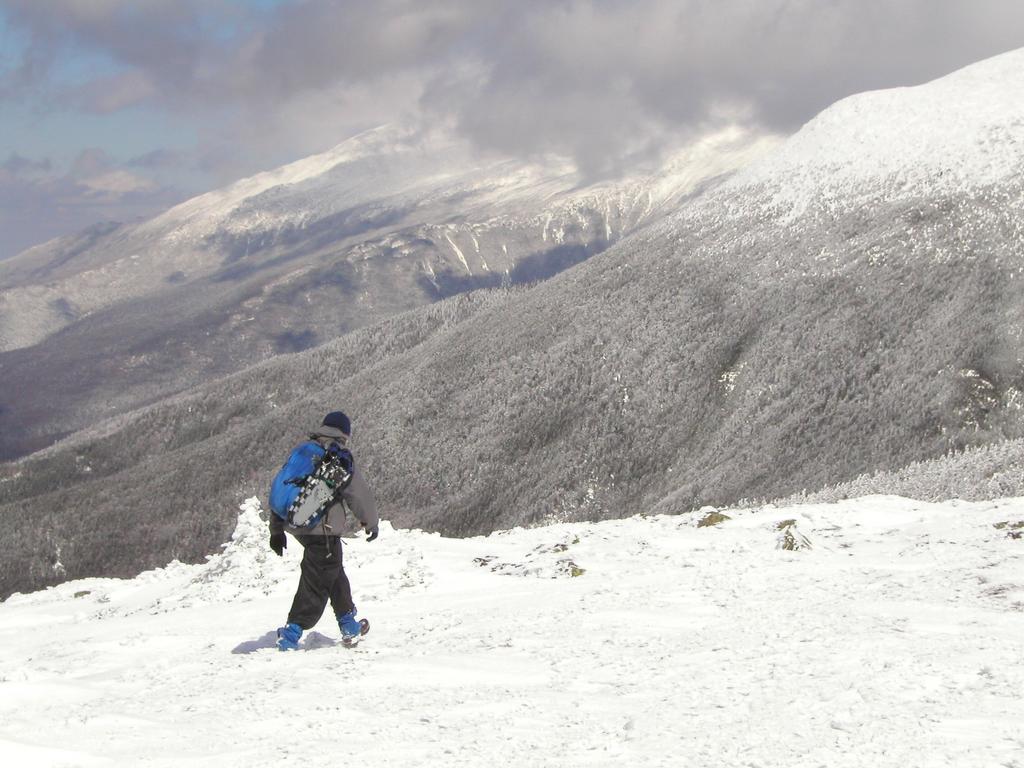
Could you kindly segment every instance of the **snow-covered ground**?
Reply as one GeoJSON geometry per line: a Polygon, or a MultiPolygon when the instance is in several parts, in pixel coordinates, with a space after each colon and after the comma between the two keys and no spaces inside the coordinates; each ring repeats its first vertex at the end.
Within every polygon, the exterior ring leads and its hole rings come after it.
{"type": "Polygon", "coordinates": [[[1024,536],[1024,499],[932,505],[894,497],[869,497],[831,505],[725,510],[731,520],[698,528],[705,514],[561,525],[460,540],[385,527],[378,542],[352,541],[344,551],[359,607],[374,627],[362,645],[347,650],[328,616],[304,638],[305,650],[282,654],[273,647],[273,629],[283,622],[297,576],[299,548],[293,544],[282,561],[268,552],[256,503],[245,504],[233,542],[205,565],[174,564],[131,580],[89,579],[10,599],[0,606],[0,757],[5,766],[277,766],[284,765],[423,766],[873,766],[1024,767],[1024,536]],[[810,549],[785,550],[786,538],[810,549]]]}

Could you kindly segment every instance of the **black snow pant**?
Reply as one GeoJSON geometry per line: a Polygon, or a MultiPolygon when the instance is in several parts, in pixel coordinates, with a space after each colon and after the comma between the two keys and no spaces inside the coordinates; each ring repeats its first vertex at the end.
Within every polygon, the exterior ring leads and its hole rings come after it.
{"type": "Polygon", "coordinates": [[[304,548],[300,580],[288,617],[288,622],[296,624],[304,630],[308,630],[315,626],[320,619],[329,600],[336,615],[341,616],[354,608],[349,581],[342,565],[342,548],[339,536],[305,535],[293,536],[304,548]]]}

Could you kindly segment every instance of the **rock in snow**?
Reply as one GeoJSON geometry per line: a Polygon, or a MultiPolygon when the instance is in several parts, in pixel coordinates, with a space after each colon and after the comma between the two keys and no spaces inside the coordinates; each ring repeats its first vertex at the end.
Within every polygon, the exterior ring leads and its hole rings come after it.
{"type": "Polygon", "coordinates": [[[349,764],[363,766],[830,766],[1024,766],[1024,541],[1012,536],[1024,519],[1024,499],[933,505],[895,497],[870,497],[831,504],[730,510],[717,526],[697,526],[708,510],[687,515],[559,525],[457,540],[384,526],[378,542],[352,541],[344,549],[359,608],[373,623],[373,633],[356,649],[343,648],[330,613],[303,640],[304,650],[283,655],[273,647],[275,627],[283,623],[298,574],[299,547],[292,545],[281,560],[269,553],[257,500],[245,502],[233,540],[204,565],[173,564],[130,580],[90,579],[13,597],[0,606],[0,756],[32,766],[349,764]],[[777,546],[781,528],[798,531],[812,546],[792,551],[777,546]]]}

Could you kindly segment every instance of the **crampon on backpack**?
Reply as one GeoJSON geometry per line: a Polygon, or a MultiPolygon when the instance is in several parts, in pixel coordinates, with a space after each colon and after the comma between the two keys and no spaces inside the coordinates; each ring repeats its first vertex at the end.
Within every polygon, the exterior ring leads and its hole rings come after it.
{"type": "Polygon", "coordinates": [[[269,497],[271,512],[293,527],[312,529],[323,519],[327,509],[336,498],[337,494],[351,482],[355,464],[351,452],[335,443],[331,443],[326,449],[316,441],[310,441],[297,445],[272,481],[269,497]]]}

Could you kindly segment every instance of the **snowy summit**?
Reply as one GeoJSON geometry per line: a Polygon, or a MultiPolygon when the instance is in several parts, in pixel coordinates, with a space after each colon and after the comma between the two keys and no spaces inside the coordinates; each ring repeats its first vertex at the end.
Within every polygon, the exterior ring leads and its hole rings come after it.
{"type": "Polygon", "coordinates": [[[1024,48],[974,64],[921,86],[866,92],[841,100],[814,118],[780,148],[736,175],[724,186],[730,190],[762,185],[776,192],[776,202],[803,211],[817,198],[838,199],[848,203],[862,196],[874,197],[884,189],[883,199],[903,199],[976,189],[1020,176],[1024,161],[1024,48]]]}

